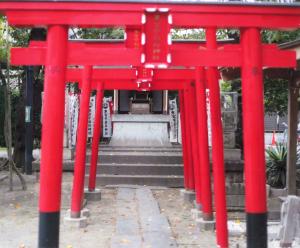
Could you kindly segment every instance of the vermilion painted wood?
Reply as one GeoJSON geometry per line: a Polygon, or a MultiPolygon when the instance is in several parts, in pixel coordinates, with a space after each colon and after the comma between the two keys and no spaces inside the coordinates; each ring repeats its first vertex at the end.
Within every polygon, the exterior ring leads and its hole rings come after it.
{"type": "Polygon", "coordinates": [[[102,111],[103,93],[103,88],[102,83],[99,83],[98,86],[97,90],[96,103],[96,110],[95,114],[92,144],[92,149],[90,166],[88,190],[91,192],[95,191],[96,185],[97,164],[98,160],[99,142],[101,135],[102,111]]]}
{"type": "MultiPolygon", "coordinates": [[[[138,80],[137,69],[133,69],[129,68],[128,69],[120,68],[109,68],[111,69],[103,68],[95,68],[93,70],[92,81],[113,80],[138,80]]],[[[157,69],[153,70],[153,76],[152,81],[166,80],[193,80],[194,76],[194,69],[175,69],[169,68],[171,69],[162,69],[164,70],[157,69]]],[[[69,82],[77,81],[81,80],[81,74],[82,68],[68,68],[67,71],[66,80],[69,82]]]]}
{"type": "Polygon", "coordinates": [[[42,130],[41,151],[40,183],[39,206],[39,232],[38,247],[59,247],[59,222],[61,199],[62,166],[63,150],[63,130],[64,126],[65,82],[66,55],[67,49],[67,37],[68,33],[67,28],[59,26],[53,26],[49,28],[47,37],[48,49],[45,71],[44,96],[43,105],[42,130]],[[54,83],[57,87],[52,87],[54,83]]]}
{"type": "Polygon", "coordinates": [[[43,108],[42,127],[42,139],[41,144],[42,150],[40,178],[40,185],[39,208],[40,212],[60,212],[61,194],[61,179],[62,173],[63,141],[64,114],[65,94],[65,73],[66,63],[67,41],[67,31],[66,27],[54,26],[48,29],[47,43],[48,41],[48,52],[46,58],[43,108]],[[55,83],[56,87],[52,87],[55,83]]]}
{"type": "MultiPolygon", "coordinates": [[[[152,81],[151,84],[150,90],[178,90],[183,89],[187,86],[185,86],[186,81],[180,80],[175,81],[171,80],[160,80],[156,81],[152,81]]],[[[140,91],[144,89],[142,88],[138,88],[136,81],[125,81],[127,80],[119,81],[121,80],[115,81],[110,81],[112,80],[108,81],[104,81],[104,89],[109,90],[117,89],[122,90],[136,90],[140,91]]],[[[97,82],[93,83],[92,89],[96,89],[97,87],[97,82]]]]}
{"type": "MultiPolygon", "coordinates": [[[[135,36],[139,37],[142,33],[138,31],[140,30],[126,28],[126,40],[121,39],[117,40],[112,39],[110,40],[94,40],[84,39],[68,40],[70,49],[77,49],[94,48],[92,49],[101,48],[134,48],[138,50],[142,50],[142,46],[138,45],[140,40],[136,41],[130,36],[135,36]],[[131,45],[128,44],[131,42],[135,43],[131,45]]],[[[172,44],[169,45],[173,50],[192,49],[203,50],[207,50],[206,44],[206,40],[180,40],[174,39],[176,40],[172,40],[172,44]]],[[[226,49],[240,51],[242,50],[242,45],[235,43],[229,43],[234,41],[228,40],[217,41],[217,49],[220,50],[226,49]]],[[[39,48],[47,48],[47,43],[44,41],[38,41],[32,40],[34,41],[30,41],[28,47],[39,48]]],[[[277,44],[262,44],[262,49],[276,49],[280,51],[277,44]]]]}
{"type": "Polygon", "coordinates": [[[0,3],[0,11],[7,15],[10,25],[14,25],[25,26],[62,24],[74,26],[86,26],[90,27],[109,26],[141,26],[141,16],[146,8],[152,7],[169,8],[173,18],[173,27],[197,28],[202,27],[234,28],[239,27],[281,28],[299,28],[300,18],[299,14],[300,10],[300,6],[289,7],[275,6],[255,6],[243,5],[209,4],[167,4],[145,3],[120,3],[116,4],[110,3],[82,3],[78,2],[74,3],[38,2],[40,3],[22,2],[11,2],[7,1],[0,3]]]}
{"type": "MultiPolygon", "coordinates": [[[[126,34],[126,38],[124,41],[125,47],[129,48],[142,49],[141,38],[141,28],[136,26],[135,27],[131,27],[127,26],[125,30],[126,34]]],[[[121,46],[123,45],[122,43],[121,46]]]]}
{"type": "Polygon", "coordinates": [[[246,211],[251,213],[264,212],[266,211],[266,201],[265,166],[264,143],[264,123],[263,119],[264,113],[263,101],[264,97],[263,92],[262,69],[260,37],[258,31],[254,29],[250,29],[243,32],[243,36],[242,40],[244,49],[242,73],[243,115],[244,141],[245,178],[246,186],[246,211]],[[255,125],[255,130],[253,129],[253,125],[255,125]]]}
{"type": "MultiPolygon", "coordinates": [[[[140,57],[141,53],[135,49],[121,48],[99,48],[71,49],[69,48],[67,60],[69,65],[82,65],[117,66],[123,66],[140,65],[140,57]]],[[[20,64],[26,65],[32,63],[32,65],[43,65],[45,62],[45,55],[46,53],[45,48],[13,48],[11,60],[15,65],[20,64]]]]}
{"type": "Polygon", "coordinates": [[[72,194],[71,209],[71,216],[75,218],[80,217],[83,197],[85,173],[86,153],[87,130],[88,122],[88,117],[90,98],[91,87],[91,83],[92,67],[90,66],[86,66],[83,71],[82,79],[83,81],[80,98],[80,109],[78,125],[77,133],[76,150],[74,168],[74,173],[72,194]]]}
{"type": "Polygon", "coordinates": [[[151,82],[153,79],[154,73],[154,69],[146,68],[142,67],[138,67],[137,70],[137,81],[140,82],[151,82]]]}
{"type": "Polygon", "coordinates": [[[195,85],[196,97],[198,124],[197,131],[198,129],[198,137],[199,143],[198,147],[199,153],[200,173],[201,177],[200,183],[201,185],[200,190],[201,188],[202,204],[202,216],[204,220],[213,220],[212,205],[212,196],[210,174],[210,168],[208,140],[207,110],[206,93],[206,86],[205,79],[204,68],[195,68],[195,85]]]}
{"type": "Polygon", "coordinates": [[[200,168],[198,147],[199,147],[198,133],[197,112],[196,99],[195,88],[195,84],[196,83],[192,82],[189,85],[189,89],[188,108],[190,113],[189,115],[190,131],[191,129],[192,155],[193,161],[194,179],[195,185],[196,201],[197,203],[202,205],[201,184],[200,180],[201,180],[200,168]]]}
{"type": "Polygon", "coordinates": [[[192,135],[193,135],[191,131],[190,114],[191,112],[189,108],[188,100],[190,96],[189,95],[189,89],[191,87],[187,87],[184,91],[184,111],[185,117],[186,137],[187,143],[188,157],[189,157],[188,161],[190,162],[188,168],[188,175],[189,181],[188,179],[189,184],[188,188],[191,190],[195,190],[194,168],[194,163],[192,149],[192,135]]]}
{"type": "Polygon", "coordinates": [[[170,53],[170,47],[168,43],[168,39],[171,38],[170,33],[170,28],[171,26],[168,21],[169,17],[169,11],[165,12],[158,11],[159,9],[154,12],[150,12],[146,10],[144,15],[145,17],[145,23],[142,27],[142,37],[144,36],[145,40],[145,44],[143,46],[143,52],[145,61],[144,65],[145,67],[150,66],[162,66],[162,65],[167,67],[170,61],[168,61],[168,57],[170,53]]]}
{"type": "MultiPolygon", "coordinates": [[[[101,69],[100,68],[98,69],[93,69],[93,72],[91,80],[93,81],[97,81],[97,82],[105,80],[136,80],[137,78],[135,69],[129,69],[131,68],[126,69],[122,68],[113,68],[109,69],[105,68],[101,69]]],[[[82,70],[84,70],[81,68],[69,68],[67,69],[66,78],[66,82],[76,82],[81,81],[82,70]]]]}
{"type": "Polygon", "coordinates": [[[245,180],[245,203],[247,222],[247,247],[253,248],[258,247],[267,248],[267,212],[266,189],[266,172],[264,146],[264,101],[263,78],[260,34],[260,30],[254,28],[249,28],[242,32],[243,55],[242,80],[243,125],[244,141],[244,158],[245,164],[244,168],[245,180]]]}
{"type": "MultiPolygon", "coordinates": [[[[68,57],[68,65],[81,65],[90,64],[102,66],[141,66],[141,51],[137,49],[127,48],[101,48],[101,45],[97,46],[74,46],[72,42],[69,46],[68,57]]],[[[231,45],[220,50],[212,49],[195,50],[187,49],[171,49],[171,55],[172,61],[169,65],[178,66],[213,66],[236,67],[242,66],[241,53],[240,45],[231,45]]],[[[30,47],[28,48],[11,48],[11,65],[43,65],[45,62],[46,47],[30,47]]],[[[273,46],[265,45],[263,51],[263,66],[268,67],[296,67],[296,55],[294,51],[281,51],[273,46]]]]}
{"type": "MultiPolygon", "coordinates": [[[[212,157],[213,167],[214,189],[215,202],[216,216],[216,226],[217,244],[222,248],[228,248],[228,236],[227,217],[226,200],[225,179],[224,156],[223,134],[223,130],[221,116],[220,92],[218,73],[217,68],[209,67],[207,70],[207,79],[209,87],[209,97],[210,105],[211,121],[212,143],[212,157]]],[[[210,49],[216,48],[216,28],[211,28],[206,30],[207,47],[210,49]]]]}
{"type": "Polygon", "coordinates": [[[184,94],[183,90],[179,90],[178,92],[179,96],[180,115],[181,131],[182,151],[183,158],[184,172],[184,188],[187,190],[189,190],[189,174],[188,176],[189,163],[190,163],[188,154],[187,145],[186,128],[185,124],[186,122],[185,117],[186,119],[184,108],[184,103],[185,105],[184,98],[184,94]]]}

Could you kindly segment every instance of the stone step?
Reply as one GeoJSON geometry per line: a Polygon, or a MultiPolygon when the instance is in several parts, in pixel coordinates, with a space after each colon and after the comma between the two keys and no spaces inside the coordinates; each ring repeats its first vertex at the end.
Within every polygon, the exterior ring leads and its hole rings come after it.
{"type": "MultiPolygon", "coordinates": [[[[127,163],[132,164],[136,163],[141,164],[179,164],[183,163],[182,153],[158,152],[122,152],[101,152],[98,157],[99,161],[102,161],[102,163],[109,163],[122,164],[127,163]]],[[[238,167],[241,163],[241,161],[235,159],[225,158],[227,165],[230,160],[230,164],[237,164],[238,167]]],[[[87,162],[89,162],[91,157],[90,153],[88,153],[86,158],[87,162]]]]}
{"type": "MultiPolygon", "coordinates": [[[[104,153],[103,151],[98,157],[99,161],[100,161],[105,164],[111,163],[118,164],[182,164],[182,157],[181,153],[171,154],[173,153],[165,152],[156,152],[152,153],[138,152],[118,152],[114,153],[108,152],[104,153]]],[[[86,160],[88,163],[90,160],[90,156],[88,153],[86,160]]]]}
{"type": "MultiPolygon", "coordinates": [[[[168,163],[166,164],[174,163],[179,164],[177,163],[182,163],[182,152],[178,150],[177,151],[159,150],[153,151],[155,150],[103,150],[99,151],[98,158],[105,163],[147,163],[145,164],[152,163],[162,163],[160,164],[168,163]]],[[[225,161],[240,163],[240,149],[227,149],[224,154],[225,161]]],[[[88,162],[91,156],[91,152],[89,150],[87,153],[87,160],[88,162]]],[[[212,159],[210,153],[210,160],[212,159]]]]}
{"type": "MultiPolygon", "coordinates": [[[[96,180],[97,178],[97,185],[105,186],[106,185],[122,185],[126,184],[137,185],[158,186],[169,187],[183,187],[184,181],[183,176],[179,176],[155,175],[116,175],[98,174],[96,180]]],[[[86,176],[86,182],[88,181],[87,174],[86,176]]]]}
{"type": "MultiPolygon", "coordinates": [[[[100,174],[125,175],[179,175],[183,176],[183,165],[181,164],[99,164],[97,167],[97,173],[100,174]]],[[[87,172],[89,171],[90,167],[88,164],[87,168],[87,172]]]]}
{"type": "Polygon", "coordinates": [[[105,151],[120,152],[137,151],[152,152],[157,151],[174,152],[180,152],[182,151],[182,147],[181,146],[165,147],[127,147],[109,146],[100,146],[99,149],[99,151],[105,151]]]}
{"type": "MultiPolygon", "coordinates": [[[[163,154],[182,155],[182,151],[181,147],[177,148],[159,147],[100,147],[99,151],[99,155],[116,154],[125,155],[129,154],[142,155],[153,155],[158,154],[156,155],[163,154]]],[[[227,160],[232,160],[236,161],[240,160],[241,154],[241,153],[240,149],[226,149],[225,147],[224,152],[224,159],[227,160]]],[[[89,148],[87,151],[87,155],[91,155],[91,151],[89,148]]],[[[210,151],[210,160],[212,155],[211,152],[211,148],[210,151]]]]}
{"type": "MultiPolygon", "coordinates": [[[[140,152],[138,151],[145,152],[158,152],[182,152],[182,148],[181,145],[174,145],[171,147],[138,147],[140,146],[134,147],[128,147],[116,146],[102,145],[99,147],[99,151],[122,152],[140,152]]],[[[224,148],[224,154],[225,160],[240,160],[241,155],[241,151],[240,149],[232,148],[224,148]]],[[[211,156],[211,148],[209,148],[210,152],[210,158],[211,156]]]]}
{"type": "MultiPolygon", "coordinates": [[[[226,176],[226,181],[228,184],[235,183],[243,183],[243,161],[226,161],[225,164],[225,168],[227,173],[226,176]]],[[[182,164],[181,163],[171,164],[154,164],[148,163],[150,164],[130,163],[118,163],[120,164],[112,163],[104,163],[104,162],[100,157],[100,160],[98,160],[98,167],[101,167],[102,165],[109,166],[111,165],[116,166],[127,166],[125,165],[138,166],[168,166],[172,167],[173,166],[182,166],[182,164]]],[[[63,165],[63,170],[66,171],[73,171],[74,169],[74,160],[64,160],[63,165]]],[[[40,161],[36,160],[38,161],[33,161],[33,168],[35,171],[39,171],[40,163],[40,161]]],[[[86,165],[88,168],[90,165],[89,161],[86,165]]],[[[101,169],[99,169],[99,172],[101,172],[101,169]]]]}
{"type": "MultiPolygon", "coordinates": [[[[182,152],[180,151],[151,151],[153,150],[145,151],[113,151],[107,150],[109,151],[99,151],[98,156],[116,155],[117,156],[177,156],[181,157],[182,156],[182,152]]],[[[89,156],[92,154],[89,152],[88,151],[87,156],[89,156]]]]}

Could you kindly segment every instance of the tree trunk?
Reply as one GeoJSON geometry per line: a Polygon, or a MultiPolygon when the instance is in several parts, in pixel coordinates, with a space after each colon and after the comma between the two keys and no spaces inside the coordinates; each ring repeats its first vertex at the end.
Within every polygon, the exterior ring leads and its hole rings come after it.
{"type": "Polygon", "coordinates": [[[11,95],[9,81],[9,67],[7,64],[7,72],[6,79],[4,75],[3,75],[1,67],[0,68],[0,78],[4,86],[5,109],[5,122],[4,126],[5,130],[4,129],[5,140],[7,148],[8,161],[9,171],[9,188],[12,192],[13,188],[13,172],[15,172],[19,178],[21,182],[23,190],[26,190],[26,183],[23,177],[16,167],[12,157],[12,134],[11,113],[11,95]]]}
{"type": "Polygon", "coordinates": [[[25,121],[24,123],[25,117],[25,111],[24,90],[24,86],[23,88],[24,82],[24,78],[22,78],[22,85],[20,89],[20,95],[19,100],[16,107],[16,111],[18,114],[16,119],[16,123],[14,129],[15,133],[14,138],[14,147],[13,160],[18,168],[24,168],[25,158],[25,135],[24,137],[25,129],[25,121]]]}
{"type": "MultiPolygon", "coordinates": [[[[20,95],[19,101],[17,105],[17,110],[18,115],[16,121],[15,129],[14,150],[13,158],[16,166],[20,168],[24,168],[25,162],[25,102],[25,75],[22,79],[22,85],[20,89],[21,97],[20,95]]],[[[33,94],[34,102],[32,112],[33,110],[33,137],[40,141],[40,121],[39,119],[41,111],[41,93],[43,86],[43,82],[39,79],[42,71],[42,66],[34,67],[34,77],[33,94]]],[[[29,40],[42,41],[46,40],[46,33],[45,29],[37,28],[31,29],[29,40]]]]}

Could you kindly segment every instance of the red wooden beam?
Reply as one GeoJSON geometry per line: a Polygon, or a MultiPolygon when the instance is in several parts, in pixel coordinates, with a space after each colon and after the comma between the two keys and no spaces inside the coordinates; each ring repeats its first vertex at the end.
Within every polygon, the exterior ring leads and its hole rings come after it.
{"type": "Polygon", "coordinates": [[[178,3],[169,4],[161,3],[124,3],[78,2],[74,3],[70,2],[16,2],[6,1],[0,3],[0,11],[7,15],[10,25],[27,26],[35,26],[61,24],[75,26],[91,26],[95,27],[106,26],[134,26],[141,25],[141,15],[145,9],[150,7],[163,8],[169,8],[173,18],[173,27],[189,27],[193,28],[206,27],[228,28],[247,27],[272,28],[299,28],[300,18],[299,14],[300,10],[300,5],[294,5],[293,7],[268,5],[268,4],[263,5],[219,4],[191,3],[186,4],[178,3]]]}
{"type": "MultiPolygon", "coordinates": [[[[109,81],[120,80],[118,81],[127,80],[131,80],[135,81],[138,79],[136,73],[136,69],[124,68],[103,68],[95,69],[94,67],[92,78],[93,81],[109,81]]],[[[176,80],[174,81],[182,80],[189,81],[194,79],[194,74],[193,69],[166,69],[162,70],[156,69],[153,72],[153,81],[164,80],[171,80],[169,81],[176,80]]],[[[77,82],[81,80],[82,68],[69,68],[67,71],[66,78],[67,82],[77,82]]]]}
{"type": "MultiPolygon", "coordinates": [[[[136,71],[137,70],[128,68],[129,69],[117,68],[112,68],[110,69],[105,68],[101,69],[94,69],[93,72],[92,76],[92,80],[96,81],[111,80],[137,80],[136,71]]],[[[66,76],[67,82],[77,82],[81,80],[82,70],[82,68],[68,68],[66,76]]]]}
{"type": "MultiPolygon", "coordinates": [[[[87,45],[83,43],[70,43],[68,49],[68,65],[84,65],[86,64],[104,66],[141,66],[141,52],[139,49],[127,48],[102,48],[100,44],[87,45]]],[[[242,51],[240,45],[227,45],[222,48],[216,49],[171,49],[171,65],[176,66],[211,66],[234,67],[239,67],[242,65],[241,56],[242,51]]],[[[11,48],[11,65],[43,65],[45,61],[46,48],[39,45],[26,48],[11,48]]],[[[296,55],[294,51],[282,51],[271,45],[264,45],[263,50],[263,67],[296,67],[296,55]]]]}
{"type": "MultiPolygon", "coordinates": [[[[137,49],[121,48],[117,49],[113,48],[96,48],[74,49],[73,50],[71,45],[68,50],[68,65],[109,65],[113,66],[122,65],[140,65],[140,53],[137,49]]],[[[46,48],[35,47],[37,48],[11,48],[11,62],[15,65],[44,65],[45,61],[46,48]]]]}
{"type": "MultiPolygon", "coordinates": [[[[92,76],[92,89],[96,90],[99,83],[103,82],[103,90],[112,90],[116,89],[121,90],[142,90],[138,86],[136,73],[136,69],[121,69],[94,69],[92,76]]],[[[154,70],[153,81],[149,82],[151,86],[150,86],[149,90],[178,90],[186,88],[186,82],[191,82],[194,78],[194,71],[191,69],[165,69],[163,70],[154,70]]],[[[66,82],[78,82],[81,88],[81,81],[82,69],[71,68],[67,70],[66,77],[66,82]]]]}
{"type": "Polygon", "coordinates": [[[193,69],[165,69],[161,70],[157,69],[159,70],[154,70],[154,74],[153,78],[154,82],[156,80],[178,80],[189,81],[194,80],[195,77],[193,69]]]}
{"type": "MultiPolygon", "coordinates": [[[[134,34],[138,36],[138,41],[130,41],[132,35],[130,30],[126,30],[127,36],[126,40],[122,39],[105,39],[101,40],[97,39],[93,40],[93,39],[74,39],[69,40],[70,44],[74,50],[75,48],[80,49],[87,47],[90,48],[132,48],[139,49],[142,47],[139,43],[141,42],[139,37],[142,33],[134,34]],[[133,45],[128,45],[129,41],[133,43],[133,45]]],[[[173,50],[186,48],[184,49],[205,49],[205,40],[185,40],[173,39],[170,46],[173,50]]],[[[46,41],[30,41],[29,47],[37,47],[46,48],[46,41]]],[[[230,40],[219,40],[218,44],[219,47],[228,46],[230,47],[234,41],[229,39],[230,40]]],[[[133,31],[140,31],[137,29],[133,29],[133,31]]]]}
{"type": "MultiPolygon", "coordinates": [[[[150,89],[151,91],[158,90],[181,90],[186,88],[186,86],[187,80],[183,81],[184,80],[176,80],[178,81],[170,80],[158,80],[156,81],[152,81],[151,84],[150,89]]],[[[112,90],[116,89],[121,90],[143,90],[138,88],[138,85],[136,81],[132,80],[111,80],[109,81],[105,81],[103,84],[103,89],[106,90],[112,90]]],[[[99,82],[95,81],[92,84],[92,89],[97,89],[97,86],[99,82]]],[[[81,87],[81,82],[79,82],[79,87],[81,87]]]]}

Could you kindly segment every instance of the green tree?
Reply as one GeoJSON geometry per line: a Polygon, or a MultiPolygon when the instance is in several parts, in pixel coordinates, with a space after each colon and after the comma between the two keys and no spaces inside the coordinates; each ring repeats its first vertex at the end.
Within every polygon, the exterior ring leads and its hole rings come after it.
{"type": "Polygon", "coordinates": [[[287,42],[293,41],[300,38],[300,29],[291,31],[267,30],[263,30],[262,33],[262,40],[266,43],[275,43],[279,44],[287,42]]]}
{"type": "MultiPolygon", "coordinates": [[[[276,113],[280,116],[284,116],[287,112],[288,92],[288,81],[280,78],[276,79],[271,79],[266,77],[264,80],[264,93],[265,113],[276,113]]],[[[296,39],[300,39],[300,29],[291,31],[265,30],[262,31],[262,39],[264,43],[273,43],[280,44],[296,40],[296,39]]]]}
{"type": "Polygon", "coordinates": [[[74,39],[123,39],[124,37],[124,29],[120,28],[103,28],[99,29],[95,28],[80,28],[78,29],[71,29],[71,38],[74,39]]]}

